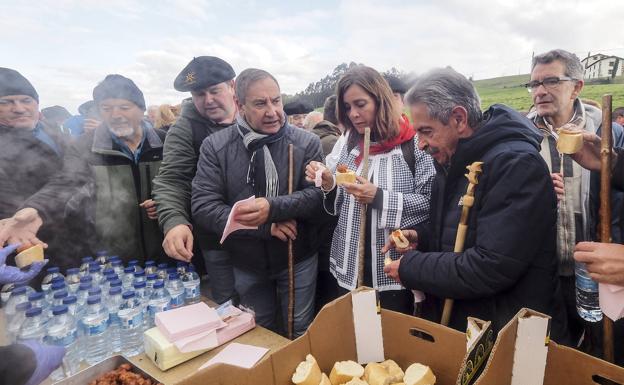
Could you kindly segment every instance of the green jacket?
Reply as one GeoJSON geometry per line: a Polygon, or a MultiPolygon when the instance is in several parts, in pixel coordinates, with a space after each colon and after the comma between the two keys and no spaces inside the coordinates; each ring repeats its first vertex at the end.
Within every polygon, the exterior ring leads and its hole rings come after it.
{"type": "MultiPolygon", "coordinates": [[[[206,137],[228,126],[215,123],[199,114],[191,99],[186,99],[182,105],[181,115],[168,131],[164,144],[163,159],[158,175],[154,180],[153,197],[157,204],[159,223],[160,227],[165,234],[172,228],[180,224],[192,225],[190,209],[191,195],[191,184],[196,172],[200,145],[206,137]]],[[[217,248],[215,242],[218,238],[216,234],[200,236],[195,235],[204,250],[209,244],[211,248],[217,248]]]]}
{"type": "Polygon", "coordinates": [[[113,140],[109,131],[103,124],[93,132],[83,134],[66,150],[63,173],[45,188],[63,192],[71,191],[71,199],[67,202],[65,212],[70,222],[76,223],[75,230],[81,232],[83,242],[88,243],[88,247],[91,251],[106,250],[112,255],[118,255],[126,262],[132,259],[153,259],[162,260],[165,256],[162,246],[162,234],[156,221],[148,218],[144,209],[138,205],[151,197],[152,180],[158,172],[162,158],[162,141],[165,132],[145,127],[145,137],[136,163],[132,156],[123,152],[121,146],[113,140]]]}

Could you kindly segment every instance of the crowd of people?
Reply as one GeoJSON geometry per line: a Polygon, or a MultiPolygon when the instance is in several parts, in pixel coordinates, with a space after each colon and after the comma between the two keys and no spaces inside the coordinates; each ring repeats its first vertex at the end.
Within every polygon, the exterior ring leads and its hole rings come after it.
{"type": "MultiPolygon", "coordinates": [[[[527,88],[534,105],[527,115],[499,103],[483,110],[475,86],[451,68],[431,70],[408,86],[396,78],[385,78],[371,67],[356,66],[343,75],[321,113],[302,102],[283,103],[278,78],[263,69],[248,68],[238,73],[221,57],[203,56],[192,59],[173,81],[175,90],[191,94],[178,106],[146,106],[144,95],[132,80],[117,74],[108,75],[93,88],[93,100],[80,105],[80,116],[70,117],[56,106],[40,111],[37,89],[15,69],[0,69],[0,246],[44,244],[50,264],[65,269],[76,266],[82,257],[103,249],[127,262],[132,259],[193,262],[207,274],[211,297],[217,304],[232,300],[255,310],[257,324],[282,333],[286,329],[289,287],[287,242],[292,241],[294,260],[294,336],[303,334],[321,305],[362,285],[377,288],[382,307],[440,322],[444,298],[455,300],[449,326],[463,332],[468,316],[489,320],[498,331],[524,306],[552,316],[551,339],[594,353],[600,348],[598,331],[577,314],[574,270],[575,260],[585,263],[593,280],[624,286],[624,245],[596,243],[597,202],[602,110],[582,100],[583,68],[577,56],[559,48],[534,57],[527,88]],[[454,249],[468,182],[465,169],[475,162],[483,162],[468,218],[463,251],[454,249]],[[562,155],[556,148],[560,128],[583,131],[584,145],[575,155],[562,155]],[[336,184],[337,168],[346,167],[357,175],[355,183],[336,184]],[[220,241],[230,215],[244,227],[220,241]],[[398,249],[389,234],[400,228],[411,244],[398,249]],[[365,129],[370,129],[368,164],[364,164],[365,129]],[[293,147],[292,167],[289,171],[289,147],[293,147]]],[[[624,160],[622,154],[624,107],[613,110],[613,234],[622,234],[624,160]]],[[[13,353],[24,356],[24,345],[13,353]]]]}

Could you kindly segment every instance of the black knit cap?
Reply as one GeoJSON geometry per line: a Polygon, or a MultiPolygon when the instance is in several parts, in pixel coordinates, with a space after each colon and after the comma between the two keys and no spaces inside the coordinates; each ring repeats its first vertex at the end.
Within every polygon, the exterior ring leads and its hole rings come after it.
{"type": "Polygon", "coordinates": [[[313,107],[309,104],[305,102],[299,101],[294,101],[284,105],[284,111],[287,115],[306,114],[312,111],[313,111],[313,107]]]}
{"type": "Polygon", "coordinates": [[[387,81],[393,93],[397,93],[404,94],[407,92],[407,87],[405,83],[399,78],[393,75],[384,75],[385,80],[387,81]]]}
{"type": "Polygon", "coordinates": [[[174,80],[174,87],[177,91],[184,92],[203,89],[226,81],[232,80],[236,75],[231,65],[218,57],[208,56],[202,56],[193,58],[174,80]]]}
{"type": "Polygon", "coordinates": [[[104,99],[124,99],[132,102],[137,105],[140,109],[145,110],[145,100],[142,92],[132,80],[117,74],[110,74],[93,89],[93,99],[98,106],[104,99]]]}
{"type": "Polygon", "coordinates": [[[22,75],[18,72],[12,69],[0,67],[0,97],[12,95],[27,95],[39,102],[39,96],[32,84],[22,75]]]}

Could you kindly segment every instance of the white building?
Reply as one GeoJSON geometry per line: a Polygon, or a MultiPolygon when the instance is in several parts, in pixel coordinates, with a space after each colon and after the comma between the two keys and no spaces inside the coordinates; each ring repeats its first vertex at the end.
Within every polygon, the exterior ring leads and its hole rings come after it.
{"type": "Polygon", "coordinates": [[[624,76],[624,58],[614,56],[610,56],[602,54],[595,54],[593,55],[589,55],[581,61],[584,67],[584,79],[611,78],[613,75],[614,70],[615,72],[615,76],[624,76]]]}

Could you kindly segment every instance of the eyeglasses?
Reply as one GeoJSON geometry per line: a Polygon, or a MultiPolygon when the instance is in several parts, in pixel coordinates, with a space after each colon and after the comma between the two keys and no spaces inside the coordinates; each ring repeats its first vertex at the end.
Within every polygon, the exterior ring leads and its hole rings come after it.
{"type": "Polygon", "coordinates": [[[528,83],[524,85],[529,93],[533,92],[538,89],[541,84],[547,89],[553,89],[558,86],[560,82],[565,81],[577,81],[578,79],[573,78],[563,76],[565,77],[549,77],[544,79],[540,82],[535,80],[528,83]]]}

